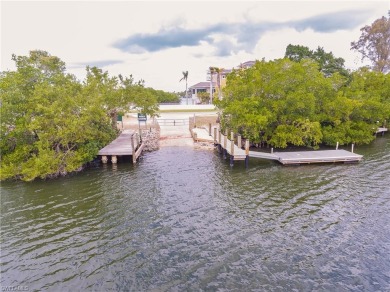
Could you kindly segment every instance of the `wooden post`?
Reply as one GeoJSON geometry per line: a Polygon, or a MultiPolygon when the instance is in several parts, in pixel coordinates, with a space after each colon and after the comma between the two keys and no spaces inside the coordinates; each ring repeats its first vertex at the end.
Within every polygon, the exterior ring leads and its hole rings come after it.
{"type": "Polygon", "coordinates": [[[115,155],[111,157],[111,162],[114,164],[118,163],[117,162],[117,155],[116,157],[115,155]]]}
{"type": "Polygon", "coordinates": [[[217,129],[215,126],[214,131],[214,135],[213,140],[214,138],[214,144],[218,144],[216,143],[217,141],[217,129]]]}
{"type": "Polygon", "coordinates": [[[338,150],[339,144],[339,142],[337,142],[336,145],[336,150],[338,150]]]}
{"type": "Polygon", "coordinates": [[[225,136],[223,148],[226,149],[227,147],[227,129],[225,132],[225,136]]]}
{"type": "Polygon", "coordinates": [[[195,113],[194,116],[193,120],[194,124],[194,128],[196,128],[196,122],[195,113]]]}
{"type": "Polygon", "coordinates": [[[271,148],[271,154],[273,154],[273,148],[271,148]]]}
{"type": "Polygon", "coordinates": [[[351,151],[353,154],[354,152],[354,144],[352,142],[351,151]]]}
{"type": "Polygon", "coordinates": [[[246,155],[245,162],[245,167],[248,168],[249,164],[249,139],[246,139],[245,144],[245,151],[246,155]]]}
{"type": "Polygon", "coordinates": [[[227,137],[228,133],[227,132],[227,128],[225,131],[224,143],[223,148],[223,158],[226,159],[226,155],[227,149],[226,151],[227,147],[227,137]]]}
{"type": "Polygon", "coordinates": [[[237,145],[241,150],[242,148],[241,135],[239,134],[238,133],[237,140],[237,145]]]}
{"type": "Polygon", "coordinates": [[[230,138],[231,142],[231,156],[234,156],[234,145],[235,147],[234,142],[234,133],[235,132],[231,131],[231,140],[230,138]]]}
{"type": "Polygon", "coordinates": [[[197,142],[197,134],[198,133],[194,132],[194,141],[197,142]]]}
{"type": "Polygon", "coordinates": [[[108,160],[107,156],[102,156],[102,163],[105,164],[109,161],[108,160]]]}
{"type": "Polygon", "coordinates": [[[221,134],[222,136],[221,131],[219,128],[218,135],[218,144],[221,145],[221,134]]]}
{"type": "Polygon", "coordinates": [[[211,123],[209,123],[209,136],[211,136],[211,123]]]}
{"type": "Polygon", "coordinates": [[[134,139],[134,135],[135,134],[131,135],[131,139],[132,153],[132,161],[134,165],[136,162],[136,156],[135,152],[136,154],[134,139]]]}

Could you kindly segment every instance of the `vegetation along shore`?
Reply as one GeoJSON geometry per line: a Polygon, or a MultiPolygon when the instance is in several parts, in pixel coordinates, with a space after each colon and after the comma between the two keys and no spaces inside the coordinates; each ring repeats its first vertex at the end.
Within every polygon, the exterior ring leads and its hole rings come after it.
{"type": "MultiPolygon", "coordinates": [[[[377,127],[386,127],[390,117],[390,49],[388,45],[390,40],[390,18],[382,17],[369,26],[362,28],[362,34],[359,40],[351,43],[351,49],[359,51],[366,58],[372,62],[372,67],[365,67],[352,71],[345,69],[343,60],[319,47],[314,51],[304,46],[290,45],[286,48],[286,55],[271,61],[259,60],[251,68],[233,70],[227,77],[226,85],[221,93],[217,91],[213,100],[219,111],[222,129],[228,128],[255,143],[261,143],[277,148],[284,148],[290,145],[318,148],[322,144],[327,145],[366,144],[372,142],[377,127]]],[[[94,159],[101,148],[113,140],[119,134],[116,126],[118,116],[132,110],[152,116],[157,116],[160,102],[178,102],[177,94],[145,87],[143,80],[137,81],[131,76],[112,76],[97,67],[86,67],[86,80],[80,81],[73,75],[66,73],[66,65],[60,58],[45,51],[36,50],[25,56],[13,56],[16,66],[16,71],[5,71],[0,73],[1,115],[1,170],[0,179],[19,179],[28,181],[37,178],[55,177],[79,170],[94,159]]]]}

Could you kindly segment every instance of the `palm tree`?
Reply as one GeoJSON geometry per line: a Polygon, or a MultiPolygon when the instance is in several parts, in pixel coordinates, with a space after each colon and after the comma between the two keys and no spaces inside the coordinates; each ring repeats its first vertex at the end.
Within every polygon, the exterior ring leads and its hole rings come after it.
{"type": "Polygon", "coordinates": [[[180,80],[179,82],[182,82],[180,81],[185,80],[186,84],[185,96],[186,98],[186,103],[188,106],[188,98],[187,85],[188,75],[188,71],[184,71],[182,72],[183,76],[180,80]]]}
{"type": "Polygon", "coordinates": [[[211,105],[213,101],[213,76],[215,72],[215,67],[209,67],[210,75],[210,101],[211,105]]]}
{"type": "Polygon", "coordinates": [[[223,68],[215,67],[214,70],[215,73],[217,73],[217,79],[218,93],[218,97],[220,101],[222,99],[221,84],[221,73],[222,73],[224,69],[223,68]]]}

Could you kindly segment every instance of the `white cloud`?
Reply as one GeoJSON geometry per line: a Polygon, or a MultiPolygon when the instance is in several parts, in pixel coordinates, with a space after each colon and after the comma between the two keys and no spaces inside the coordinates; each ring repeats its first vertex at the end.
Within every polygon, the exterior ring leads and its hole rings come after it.
{"type": "Polygon", "coordinates": [[[308,46],[312,49],[322,46],[327,51],[332,51],[336,57],[345,58],[347,67],[354,68],[360,65],[358,55],[350,50],[350,42],[359,39],[359,28],[388,13],[389,1],[251,1],[247,2],[203,1],[158,2],[144,1],[82,1],[46,1],[42,2],[30,1],[1,1],[1,70],[15,69],[10,55],[27,55],[29,50],[41,49],[59,57],[68,64],[68,71],[77,75],[81,80],[85,75],[85,69],[79,66],[83,64],[99,64],[112,75],[132,75],[137,79],[144,79],[147,86],[170,91],[181,91],[186,86],[179,82],[183,71],[189,71],[189,85],[205,80],[208,66],[231,68],[245,61],[264,58],[268,60],[283,57],[287,45],[291,43],[308,46]],[[140,33],[158,37],[157,32],[165,30],[168,36],[177,28],[181,29],[179,38],[172,40],[175,45],[189,32],[199,30],[206,33],[200,36],[200,41],[182,46],[178,43],[176,47],[149,52],[138,43],[130,44],[133,53],[122,51],[113,45],[117,42],[140,33]],[[335,23],[346,28],[358,15],[339,17],[328,26],[322,24],[322,29],[333,28],[328,32],[320,33],[308,28],[304,20],[311,19],[311,25],[321,25],[312,20],[321,15],[347,11],[359,11],[367,14],[365,22],[353,29],[334,29],[335,23]],[[278,24],[295,23],[302,25],[300,31],[278,24]],[[208,29],[218,26],[214,32],[214,38],[207,38],[208,29]]]}

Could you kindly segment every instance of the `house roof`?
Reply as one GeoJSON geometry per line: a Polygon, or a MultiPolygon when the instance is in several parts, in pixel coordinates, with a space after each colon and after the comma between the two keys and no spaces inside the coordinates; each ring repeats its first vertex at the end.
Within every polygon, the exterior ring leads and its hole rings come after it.
{"type": "Polygon", "coordinates": [[[247,61],[241,64],[240,65],[241,68],[248,68],[253,66],[256,62],[257,61],[247,61]]]}
{"type": "MultiPolygon", "coordinates": [[[[189,89],[205,89],[210,88],[210,82],[206,81],[207,82],[200,82],[196,84],[189,87],[189,89]]],[[[217,86],[216,85],[216,82],[211,82],[213,83],[213,87],[217,86]]]]}

